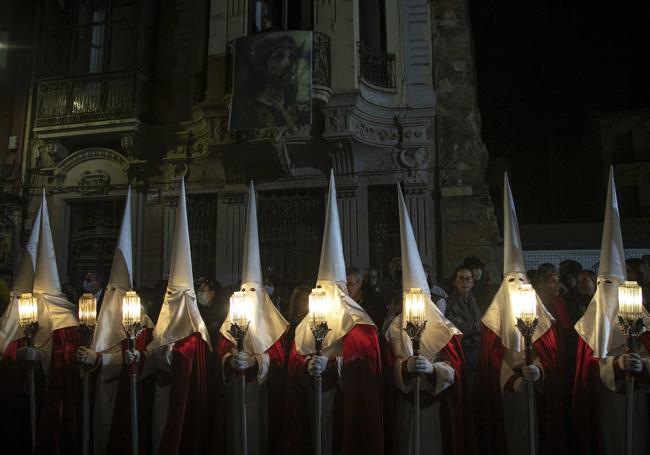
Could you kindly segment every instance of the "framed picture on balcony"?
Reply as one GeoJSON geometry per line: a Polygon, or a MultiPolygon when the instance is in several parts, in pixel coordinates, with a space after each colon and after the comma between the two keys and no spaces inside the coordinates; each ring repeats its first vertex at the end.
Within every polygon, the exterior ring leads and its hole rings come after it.
{"type": "Polygon", "coordinates": [[[312,65],[312,54],[313,40],[311,31],[274,31],[254,35],[236,40],[233,46],[233,55],[232,94],[229,121],[229,130],[250,130],[270,128],[284,128],[296,132],[311,123],[312,65]]]}

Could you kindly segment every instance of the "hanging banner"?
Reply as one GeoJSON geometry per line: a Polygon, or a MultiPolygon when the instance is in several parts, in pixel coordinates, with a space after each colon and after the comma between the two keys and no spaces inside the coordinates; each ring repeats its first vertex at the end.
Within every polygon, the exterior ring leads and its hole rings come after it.
{"type": "Polygon", "coordinates": [[[298,130],[311,122],[312,56],[312,31],[284,31],[262,33],[235,40],[233,52],[233,87],[229,123],[229,130],[245,130],[271,128],[287,128],[291,130],[298,130]]]}

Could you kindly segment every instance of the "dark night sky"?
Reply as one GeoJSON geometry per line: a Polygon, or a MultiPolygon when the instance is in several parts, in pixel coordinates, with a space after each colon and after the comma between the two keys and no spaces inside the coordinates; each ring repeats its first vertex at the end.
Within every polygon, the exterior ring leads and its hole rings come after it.
{"type": "Polygon", "coordinates": [[[480,107],[483,123],[483,138],[491,156],[507,156],[512,170],[511,180],[521,223],[601,221],[606,188],[600,154],[588,140],[596,133],[588,128],[588,119],[598,111],[650,108],[650,3],[606,0],[574,1],[469,0],[474,37],[480,107]]]}

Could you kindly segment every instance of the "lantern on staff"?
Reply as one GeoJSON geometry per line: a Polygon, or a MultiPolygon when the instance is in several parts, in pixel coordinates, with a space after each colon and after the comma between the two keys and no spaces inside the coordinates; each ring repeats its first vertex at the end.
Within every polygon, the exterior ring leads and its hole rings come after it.
{"type": "MultiPolygon", "coordinates": [[[[253,315],[253,304],[252,300],[247,294],[247,290],[243,289],[239,291],[234,292],[230,299],[230,327],[229,332],[237,342],[237,349],[242,352],[244,338],[247,331],[253,315]]],[[[249,292],[255,292],[252,288],[249,292]]]]}
{"type": "Polygon", "coordinates": [[[413,348],[413,352],[415,356],[419,355],[420,345],[420,338],[426,327],[427,320],[425,318],[425,314],[426,296],[423,290],[419,288],[412,288],[404,292],[403,299],[404,316],[406,323],[405,330],[412,342],[413,348]]]}
{"type": "Polygon", "coordinates": [[[19,323],[27,339],[27,345],[32,348],[33,337],[38,330],[38,311],[37,298],[30,293],[24,293],[20,296],[18,304],[19,318],[19,323]]]}
{"type": "Polygon", "coordinates": [[[83,293],[78,302],[79,313],[80,330],[85,339],[85,343],[87,346],[96,324],[97,314],[97,301],[95,296],[91,293],[83,293]]]}
{"type": "Polygon", "coordinates": [[[636,340],[645,330],[643,319],[643,302],[642,289],[636,281],[625,281],[618,288],[619,305],[618,316],[619,325],[624,334],[627,338],[628,352],[636,352],[636,340]]]}
{"type": "Polygon", "coordinates": [[[322,344],[327,334],[330,330],[327,323],[328,315],[331,309],[332,301],[332,297],[325,288],[318,286],[312,290],[309,296],[309,324],[315,339],[316,349],[318,355],[322,355],[322,344]]]}
{"type": "Polygon", "coordinates": [[[129,350],[135,350],[135,341],[137,337],[142,331],[144,327],[141,321],[141,302],[140,298],[136,292],[132,290],[126,292],[122,300],[122,323],[125,331],[129,339],[129,350]]]}

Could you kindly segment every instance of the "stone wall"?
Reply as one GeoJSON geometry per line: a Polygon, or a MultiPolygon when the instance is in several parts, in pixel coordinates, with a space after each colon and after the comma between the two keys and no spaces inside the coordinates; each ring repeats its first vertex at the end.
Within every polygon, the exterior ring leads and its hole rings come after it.
{"type": "Polygon", "coordinates": [[[500,236],[484,178],[488,157],[488,152],[481,138],[481,120],[478,106],[473,44],[467,0],[433,0],[431,4],[434,71],[434,84],[437,97],[435,132],[430,137],[435,137],[440,188],[442,260],[443,269],[445,277],[468,255],[476,255],[489,265],[493,276],[499,277],[500,251],[496,246],[500,236]]]}

